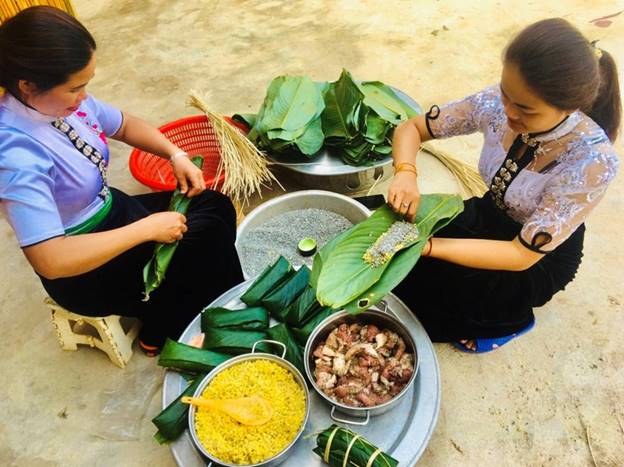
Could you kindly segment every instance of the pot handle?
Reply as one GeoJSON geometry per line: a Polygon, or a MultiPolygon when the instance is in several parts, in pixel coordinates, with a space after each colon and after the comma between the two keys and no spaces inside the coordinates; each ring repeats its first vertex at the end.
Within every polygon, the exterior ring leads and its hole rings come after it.
{"type": "Polygon", "coordinates": [[[386,301],[382,299],[377,305],[376,305],[379,310],[380,311],[387,314],[390,314],[388,305],[386,301]]]}
{"type": "Polygon", "coordinates": [[[334,405],[331,410],[331,414],[330,415],[331,417],[334,421],[353,425],[357,425],[364,426],[368,424],[370,420],[370,411],[366,409],[366,414],[365,421],[358,421],[351,419],[343,419],[339,417],[335,414],[336,408],[334,405]]]}
{"type": "Polygon", "coordinates": [[[273,340],[259,340],[254,343],[252,347],[251,352],[252,354],[255,353],[256,346],[261,343],[268,343],[278,345],[282,347],[283,347],[283,352],[281,356],[282,360],[285,357],[287,349],[286,345],[281,342],[273,340]]]}

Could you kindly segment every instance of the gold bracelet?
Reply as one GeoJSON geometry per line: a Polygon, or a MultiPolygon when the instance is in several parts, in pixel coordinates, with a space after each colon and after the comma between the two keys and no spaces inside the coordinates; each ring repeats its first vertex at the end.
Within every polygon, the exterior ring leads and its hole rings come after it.
{"type": "Polygon", "coordinates": [[[428,251],[426,255],[422,255],[425,257],[430,257],[432,252],[432,237],[429,237],[428,242],[429,247],[428,251]]]}

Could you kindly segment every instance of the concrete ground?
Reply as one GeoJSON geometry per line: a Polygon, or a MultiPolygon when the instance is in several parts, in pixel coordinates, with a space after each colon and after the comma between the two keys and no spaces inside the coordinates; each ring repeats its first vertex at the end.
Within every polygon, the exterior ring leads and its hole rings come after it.
{"type": "MultiPolygon", "coordinates": [[[[98,40],[98,71],[89,89],[94,95],[157,125],[197,112],[184,106],[189,88],[211,91],[212,109],[226,114],[256,111],[272,78],[281,74],[306,74],[317,80],[335,80],[344,66],[358,79],[377,79],[398,87],[426,106],[470,94],[499,79],[501,50],[514,32],[537,19],[564,16],[616,57],[624,71],[624,14],[596,24],[589,21],[624,10],[622,0],[570,0],[551,2],[480,1],[395,1],[320,0],[260,1],[74,0],[78,15],[98,40]]],[[[536,310],[538,324],[534,331],[494,353],[476,356],[459,353],[447,345],[435,345],[442,373],[442,406],[437,428],[419,465],[576,466],[624,466],[624,290],[622,286],[624,185],[620,174],[588,222],[584,261],[575,281],[543,308],[536,310]]],[[[78,352],[61,352],[44,304],[44,291],[19,250],[9,226],[2,221],[0,252],[0,327],[3,337],[0,343],[0,466],[174,466],[168,447],[155,444],[150,419],[159,412],[162,372],[154,360],[137,353],[124,371],[113,366],[102,352],[82,347],[78,352]],[[117,408],[105,405],[110,399],[120,402],[117,408]]],[[[113,142],[111,183],[134,194],[145,190],[128,173],[129,148],[113,142]]],[[[424,155],[419,161],[422,192],[457,190],[452,180],[438,163],[424,155]]],[[[476,162],[481,138],[474,136],[443,143],[443,147],[476,162]]]]}

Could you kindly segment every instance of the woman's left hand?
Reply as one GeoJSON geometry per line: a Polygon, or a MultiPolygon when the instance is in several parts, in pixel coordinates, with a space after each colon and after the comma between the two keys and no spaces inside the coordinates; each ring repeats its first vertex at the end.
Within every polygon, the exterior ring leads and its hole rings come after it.
{"type": "Polygon", "coordinates": [[[173,173],[179,185],[180,191],[187,194],[188,197],[192,197],[199,194],[205,190],[206,186],[202,170],[193,164],[187,156],[179,156],[172,160],[173,173]]]}

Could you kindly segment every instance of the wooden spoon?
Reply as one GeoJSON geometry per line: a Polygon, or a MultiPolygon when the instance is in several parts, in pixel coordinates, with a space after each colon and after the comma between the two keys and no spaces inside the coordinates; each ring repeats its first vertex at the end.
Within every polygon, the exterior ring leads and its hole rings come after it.
{"type": "Polygon", "coordinates": [[[271,418],[273,414],[273,410],[269,402],[260,396],[254,395],[254,396],[235,399],[214,399],[196,398],[185,396],[180,400],[184,403],[194,405],[200,407],[207,407],[212,410],[217,410],[228,415],[235,420],[242,424],[252,426],[262,425],[268,422],[271,418]]]}

